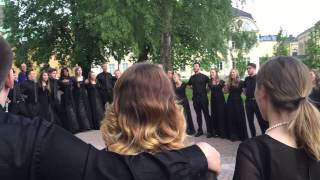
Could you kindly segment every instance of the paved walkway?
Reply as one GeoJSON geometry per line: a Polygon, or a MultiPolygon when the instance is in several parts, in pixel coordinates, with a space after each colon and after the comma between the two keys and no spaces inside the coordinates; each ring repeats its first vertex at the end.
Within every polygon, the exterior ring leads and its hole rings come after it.
{"type": "MultiPolygon", "coordinates": [[[[206,138],[205,135],[197,138],[190,136],[189,135],[187,139],[188,143],[193,144],[199,142],[206,142],[212,145],[213,146],[220,152],[221,156],[222,168],[222,172],[217,179],[222,180],[232,180],[234,169],[237,149],[240,142],[232,142],[228,140],[219,138],[206,138]]],[[[86,132],[77,134],[78,137],[84,141],[91,144],[97,148],[99,149],[103,149],[105,147],[99,131],[88,131],[90,132],[86,132]]],[[[195,127],[197,129],[196,117],[192,104],[192,102],[190,102],[191,109],[195,127]]],[[[258,135],[260,133],[258,129],[258,127],[257,129],[256,127],[258,135]]],[[[206,132],[206,128],[204,127],[204,132],[206,132]]],[[[203,123],[204,125],[205,126],[205,123],[203,123]]],[[[257,127],[257,123],[256,126],[257,127]]]]}

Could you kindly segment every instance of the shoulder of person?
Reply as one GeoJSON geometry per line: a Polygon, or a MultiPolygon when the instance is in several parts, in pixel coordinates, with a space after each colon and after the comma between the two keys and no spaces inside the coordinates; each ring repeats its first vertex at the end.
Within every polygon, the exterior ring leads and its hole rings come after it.
{"type": "Polygon", "coordinates": [[[267,150],[268,142],[267,135],[260,135],[243,142],[239,145],[239,147],[238,151],[242,151],[242,152],[253,155],[259,155],[263,156],[263,152],[261,151],[265,151],[267,150]]]}

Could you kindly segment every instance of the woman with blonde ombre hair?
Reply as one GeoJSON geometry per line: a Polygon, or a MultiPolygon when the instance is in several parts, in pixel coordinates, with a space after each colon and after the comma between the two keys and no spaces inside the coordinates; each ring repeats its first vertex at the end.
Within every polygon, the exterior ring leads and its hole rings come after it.
{"type": "Polygon", "coordinates": [[[292,57],[279,56],[273,58],[263,65],[257,75],[257,83],[255,93],[255,97],[264,119],[269,122],[270,126],[263,135],[258,136],[244,143],[240,144],[237,155],[236,166],[233,180],[265,180],[269,179],[294,180],[313,180],[320,179],[320,113],[309,101],[307,97],[312,90],[312,84],[308,68],[300,61],[292,57]]]}
{"type": "Polygon", "coordinates": [[[227,101],[226,109],[227,115],[227,120],[226,124],[227,132],[227,136],[230,140],[235,141],[241,140],[242,141],[248,139],[248,134],[245,115],[244,104],[241,96],[243,91],[243,83],[240,79],[239,73],[237,69],[232,69],[229,75],[229,79],[225,89],[229,94],[227,101]]]}
{"type": "Polygon", "coordinates": [[[107,110],[106,116],[102,122],[101,129],[102,135],[108,150],[118,153],[128,155],[134,155],[143,152],[147,152],[153,154],[162,151],[176,149],[184,147],[184,142],[186,135],[186,126],[184,114],[181,106],[177,104],[172,82],[167,78],[165,73],[159,66],[150,64],[136,64],[126,70],[116,83],[114,90],[114,101],[107,110]]]}

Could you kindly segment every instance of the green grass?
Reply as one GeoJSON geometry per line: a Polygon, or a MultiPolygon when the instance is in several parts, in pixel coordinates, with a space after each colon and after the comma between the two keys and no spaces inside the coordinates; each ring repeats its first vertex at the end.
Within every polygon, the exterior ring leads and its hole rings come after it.
{"type": "MultiPolygon", "coordinates": [[[[192,99],[192,89],[188,88],[186,88],[186,94],[188,98],[189,101],[193,100],[192,99]]],[[[208,97],[209,101],[211,98],[211,94],[212,93],[208,92],[208,97]]],[[[229,95],[228,93],[223,95],[225,96],[225,99],[226,101],[229,95]]],[[[242,99],[244,100],[247,98],[243,95],[242,94],[242,99]]]]}

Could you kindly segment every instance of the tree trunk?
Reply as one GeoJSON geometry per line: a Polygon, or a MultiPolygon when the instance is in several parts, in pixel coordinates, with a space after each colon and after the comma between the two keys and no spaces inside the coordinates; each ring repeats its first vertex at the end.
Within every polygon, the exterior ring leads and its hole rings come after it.
{"type": "Polygon", "coordinates": [[[173,5],[167,1],[162,1],[162,18],[163,16],[162,23],[161,43],[160,46],[160,61],[166,71],[168,70],[172,70],[173,66],[172,59],[172,31],[173,11],[173,5]]]}
{"type": "Polygon", "coordinates": [[[170,70],[172,70],[172,66],[171,51],[172,45],[171,36],[171,32],[163,32],[161,36],[161,42],[160,57],[160,61],[163,66],[165,71],[170,70]]]}

